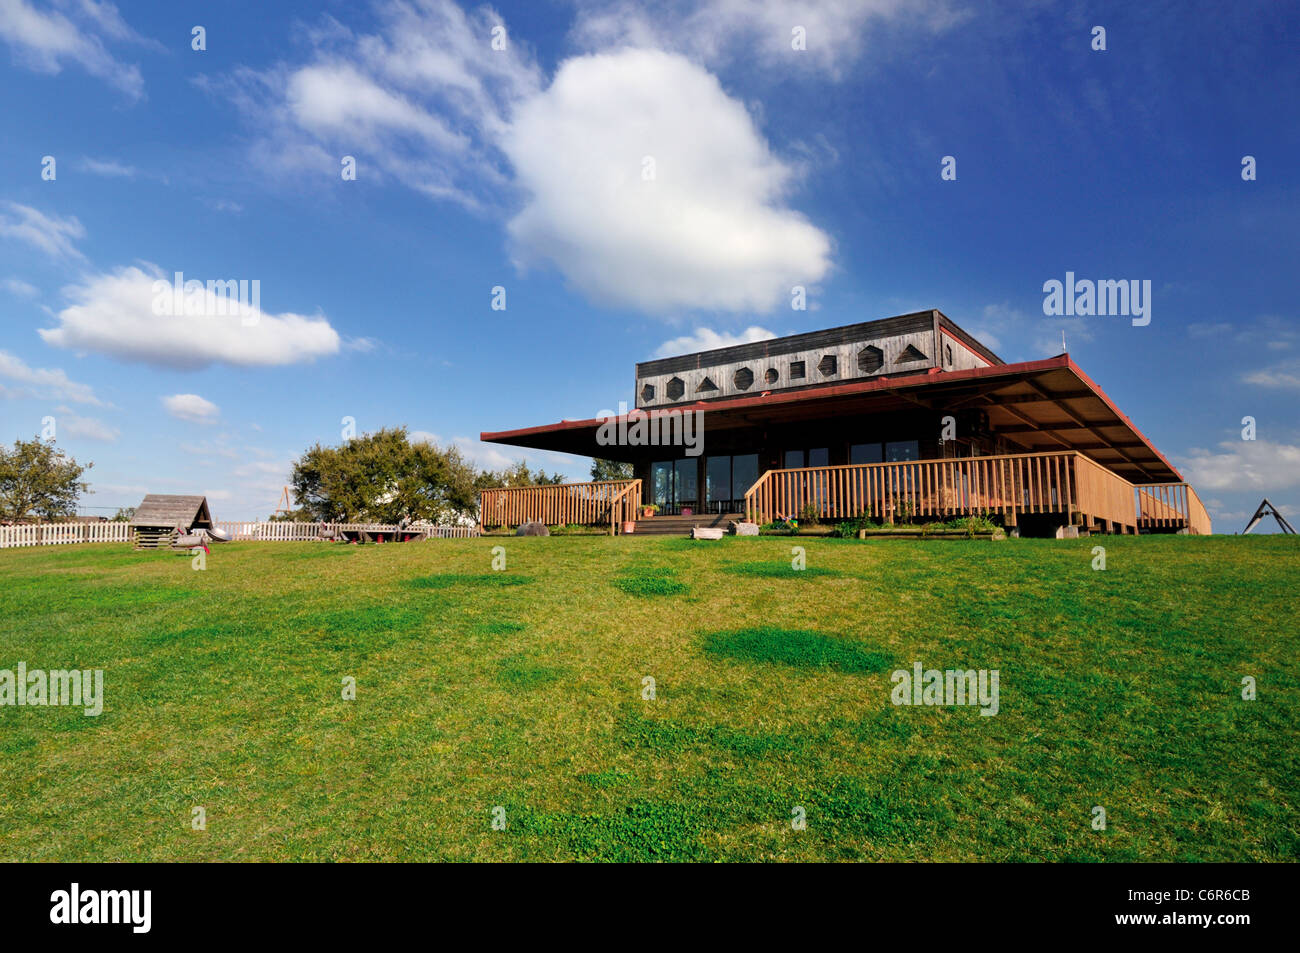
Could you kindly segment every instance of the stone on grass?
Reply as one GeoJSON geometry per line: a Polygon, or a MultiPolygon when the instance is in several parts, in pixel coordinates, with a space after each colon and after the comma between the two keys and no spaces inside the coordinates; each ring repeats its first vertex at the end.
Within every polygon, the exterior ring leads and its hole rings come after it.
{"type": "Polygon", "coordinates": [[[759,528],[757,524],[752,522],[733,522],[731,525],[733,533],[738,536],[759,536],[759,528]]]}
{"type": "Polygon", "coordinates": [[[692,530],[692,538],[697,539],[720,540],[724,534],[722,527],[694,527],[692,530]]]}
{"type": "Polygon", "coordinates": [[[520,525],[516,532],[515,536],[550,536],[549,530],[545,524],[537,521],[531,521],[520,525]]]}

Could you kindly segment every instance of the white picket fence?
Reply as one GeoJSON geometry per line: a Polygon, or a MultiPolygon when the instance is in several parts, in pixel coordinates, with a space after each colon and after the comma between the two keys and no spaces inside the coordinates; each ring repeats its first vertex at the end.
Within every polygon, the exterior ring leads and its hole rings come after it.
{"type": "MultiPolygon", "coordinates": [[[[321,523],[279,522],[216,522],[216,527],[230,533],[237,540],[274,541],[309,541],[318,539],[322,527],[321,523]]],[[[416,522],[403,527],[393,524],[351,523],[335,523],[323,524],[326,530],[345,531],[364,530],[372,534],[383,534],[387,536],[423,533],[430,538],[472,538],[480,535],[477,526],[431,524],[416,522]]]]}
{"type": "Polygon", "coordinates": [[[81,543],[130,542],[132,538],[129,524],[125,522],[92,522],[88,523],[54,523],[0,527],[0,548],[81,543]]]}
{"type": "MultiPolygon", "coordinates": [[[[133,541],[131,526],[125,522],[96,522],[92,523],[54,523],[0,527],[0,549],[27,546],[107,542],[128,543],[133,541]]],[[[308,541],[318,539],[321,523],[257,522],[217,522],[216,527],[229,531],[237,540],[276,541],[308,541]]],[[[470,538],[479,536],[478,528],[473,526],[414,523],[404,527],[381,524],[326,524],[327,528],[338,530],[364,529],[374,534],[424,533],[428,538],[470,538]]]]}

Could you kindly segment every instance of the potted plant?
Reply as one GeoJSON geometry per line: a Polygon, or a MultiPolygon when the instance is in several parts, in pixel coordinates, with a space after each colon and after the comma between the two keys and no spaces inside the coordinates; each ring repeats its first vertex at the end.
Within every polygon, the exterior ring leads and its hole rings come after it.
{"type": "Polygon", "coordinates": [[[658,505],[652,503],[643,505],[641,510],[642,518],[647,519],[651,518],[658,512],[658,505]]]}

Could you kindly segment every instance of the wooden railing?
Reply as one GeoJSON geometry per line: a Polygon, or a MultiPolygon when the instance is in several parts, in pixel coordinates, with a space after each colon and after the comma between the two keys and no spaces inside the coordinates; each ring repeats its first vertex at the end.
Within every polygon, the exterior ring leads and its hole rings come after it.
{"type": "Polygon", "coordinates": [[[1212,532],[1212,525],[1206,509],[1193,488],[1185,483],[1142,484],[1136,488],[1139,526],[1146,529],[1187,529],[1191,534],[1208,535],[1212,532]]]}
{"type": "Polygon", "coordinates": [[[608,523],[612,532],[624,521],[633,520],[641,504],[641,480],[627,480],[484,489],[480,494],[480,521],[483,527],[516,526],[534,520],[548,525],[602,525],[608,523]]]}
{"type": "Polygon", "coordinates": [[[889,522],[913,517],[939,519],[970,515],[999,514],[1011,525],[1019,514],[1060,513],[1065,523],[1074,522],[1077,513],[1135,531],[1136,517],[1132,484],[1076,451],[818,467],[767,471],[745,494],[747,518],[764,524],[779,516],[800,516],[810,504],[822,521],[867,516],[889,522]]]}

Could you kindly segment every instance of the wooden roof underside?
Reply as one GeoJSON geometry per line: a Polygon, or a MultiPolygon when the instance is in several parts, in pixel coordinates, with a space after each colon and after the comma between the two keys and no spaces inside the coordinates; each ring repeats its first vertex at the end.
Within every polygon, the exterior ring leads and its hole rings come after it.
{"type": "MultiPolygon", "coordinates": [[[[668,410],[704,410],[705,446],[708,432],[796,423],[818,418],[882,414],[905,409],[927,409],[939,415],[960,410],[981,410],[987,414],[991,430],[1025,453],[1073,449],[1081,452],[1134,483],[1182,482],[1181,475],[1097,386],[1065,355],[1040,361],[953,372],[939,372],[896,378],[877,378],[788,394],[779,393],[705,403],[679,405],[668,410]]],[[[641,459],[646,448],[601,446],[595,440],[601,420],[586,420],[480,435],[484,441],[614,459],[641,459]]],[[[654,410],[647,413],[654,417],[665,411],[654,410]]]]}

